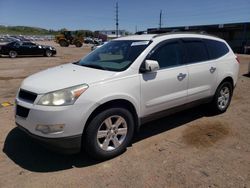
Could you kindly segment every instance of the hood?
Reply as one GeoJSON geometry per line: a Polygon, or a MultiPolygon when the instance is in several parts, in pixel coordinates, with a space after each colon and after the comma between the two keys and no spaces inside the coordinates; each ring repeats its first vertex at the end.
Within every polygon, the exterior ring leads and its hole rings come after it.
{"type": "Polygon", "coordinates": [[[86,83],[86,84],[90,85],[96,82],[104,81],[112,77],[116,72],[100,70],[98,69],[90,68],[73,64],[65,64],[67,65],[63,65],[48,69],[37,73],[30,76],[25,79],[24,80],[21,86],[21,88],[38,94],[42,94],[57,90],[58,90],[74,86],[86,83]]]}

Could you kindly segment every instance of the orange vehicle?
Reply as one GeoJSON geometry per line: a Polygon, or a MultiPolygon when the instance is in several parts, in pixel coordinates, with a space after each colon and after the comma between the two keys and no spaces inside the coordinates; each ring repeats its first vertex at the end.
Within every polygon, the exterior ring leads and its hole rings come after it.
{"type": "Polygon", "coordinates": [[[55,36],[55,42],[60,44],[60,46],[64,47],[68,47],[70,45],[75,45],[77,47],[81,47],[83,43],[84,39],[82,34],[77,31],[62,31],[61,34],[55,36]]]}

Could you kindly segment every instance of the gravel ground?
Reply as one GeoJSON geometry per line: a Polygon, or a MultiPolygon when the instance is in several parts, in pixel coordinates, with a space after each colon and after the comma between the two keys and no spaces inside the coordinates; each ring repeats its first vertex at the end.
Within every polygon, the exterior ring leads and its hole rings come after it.
{"type": "MultiPolygon", "coordinates": [[[[240,55],[240,70],[238,82],[231,105],[226,113],[214,117],[207,113],[205,107],[197,107],[144,125],[134,139],[132,146],[120,156],[105,162],[97,162],[89,158],[83,153],[69,156],[56,154],[43,148],[15,127],[13,106],[0,107],[0,187],[233,187],[250,187],[250,76],[246,75],[248,62],[250,62],[250,56],[240,55]]],[[[24,78],[33,73],[57,65],[75,61],[89,52],[91,47],[87,46],[80,48],[71,47],[62,48],[52,42],[48,44],[57,47],[58,54],[54,57],[49,58],[43,57],[23,57],[12,59],[5,57],[0,58],[0,103],[9,102],[13,103],[17,89],[24,78]]]]}

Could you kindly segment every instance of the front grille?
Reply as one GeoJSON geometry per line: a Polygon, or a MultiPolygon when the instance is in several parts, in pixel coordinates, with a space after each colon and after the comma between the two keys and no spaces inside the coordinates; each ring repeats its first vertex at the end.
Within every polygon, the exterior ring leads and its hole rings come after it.
{"type": "Polygon", "coordinates": [[[29,113],[30,109],[17,105],[16,108],[16,115],[21,116],[19,117],[27,118],[27,117],[29,113]]]}
{"type": "Polygon", "coordinates": [[[18,98],[26,101],[32,103],[34,102],[37,96],[37,94],[31,92],[21,89],[20,90],[18,96],[18,98]]]}

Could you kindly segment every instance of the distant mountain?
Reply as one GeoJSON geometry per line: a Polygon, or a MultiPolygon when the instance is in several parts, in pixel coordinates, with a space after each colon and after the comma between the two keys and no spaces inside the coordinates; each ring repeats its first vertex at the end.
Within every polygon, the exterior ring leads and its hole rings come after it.
{"type": "Polygon", "coordinates": [[[17,35],[51,35],[58,34],[58,31],[50,30],[45,29],[36,27],[20,26],[6,26],[0,25],[0,34],[4,34],[17,35]]]}
{"type": "MultiPolygon", "coordinates": [[[[68,30],[65,28],[63,28],[59,30],[49,30],[42,28],[37,27],[21,26],[8,26],[0,25],[0,35],[7,35],[5,34],[14,35],[57,35],[61,33],[63,31],[68,30]]],[[[94,36],[94,32],[90,30],[83,29],[79,29],[78,31],[77,29],[77,33],[84,36],[85,37],[95,37],[99,36],[99,34],[97,35],[95,34],[94,36]]]]}

